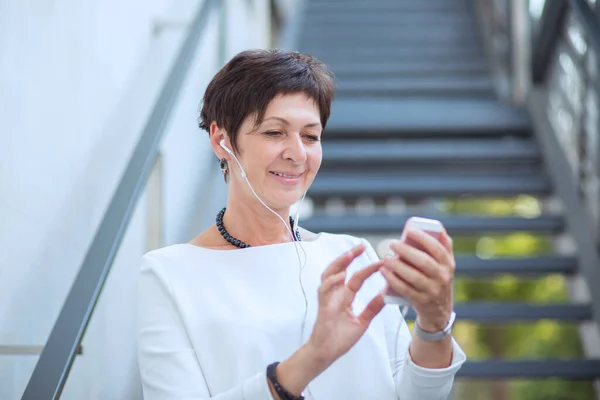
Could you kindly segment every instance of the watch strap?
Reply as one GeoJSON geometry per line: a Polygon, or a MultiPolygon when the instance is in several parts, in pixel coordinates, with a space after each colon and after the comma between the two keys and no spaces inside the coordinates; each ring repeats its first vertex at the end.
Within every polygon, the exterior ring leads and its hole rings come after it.
{"type": "Polygon", "coordinates": [[[418,325],[418,323],[415,323],[414,330],[417,336],[421,339],[428,342],[433,342],[440,341],[444,339],[451,334],[452,330],[456,317],[455,312],[452,312],[448,323],[444,329],[440,331],[436,332],[427,332],[422,330],[418,325]]]}

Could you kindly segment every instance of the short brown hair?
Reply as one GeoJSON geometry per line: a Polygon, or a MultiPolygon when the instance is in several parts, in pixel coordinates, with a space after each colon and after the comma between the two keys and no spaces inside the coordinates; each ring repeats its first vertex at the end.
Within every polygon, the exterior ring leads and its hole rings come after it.
{"type": "Polygon", "coordinates": [[[280,94],[305,93],[317,103],[320,113],[321,124],[324,130],[330,114],[331,104],[334,94],[334,81],[333,74],[327,66],[312,56],[296,52],[281,50],[248,50],[240,53],[233,57],[213,78],[206,89],[200,114],[200,128],[210,132],[210,125],[214,120],[217,125],[227,131],[234,151],[238,153],[237,142],[238,131],[246,116],[257,113],[256,126],[262,122],[267,107],[273,98],[280,94]]]}

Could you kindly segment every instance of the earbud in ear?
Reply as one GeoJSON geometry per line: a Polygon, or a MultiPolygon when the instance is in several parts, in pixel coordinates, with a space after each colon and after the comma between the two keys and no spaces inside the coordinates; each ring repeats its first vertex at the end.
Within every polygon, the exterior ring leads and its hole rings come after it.
{"type": "Polygon", "coordinates": [[[219,144],[224,150],[232,156],[240,168],[241,172],[241,174],[240,172],[242,178],[246,178],[246,174],[242,167],[237,158],[233,153],[225,144],[225,139],[222,139],[219,144]]]}
{"type": "Polygon", "coordinates": [[[233,156],[233,152],[225,145],[225,139],[222,139],[220,142],[220,146],[228,153],[233,156]]]}

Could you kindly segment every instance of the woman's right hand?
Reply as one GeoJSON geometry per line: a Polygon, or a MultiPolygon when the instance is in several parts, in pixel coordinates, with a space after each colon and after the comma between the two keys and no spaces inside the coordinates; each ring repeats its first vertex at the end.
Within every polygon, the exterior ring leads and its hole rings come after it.
{"type": "MultiPolygon", "coordinates": [[[[299,396],[307,385],[317,376],[351,348],[360,338],[364,334],[373,318],[381,311],[384,305],[383,292],[373,298],[360,315],[353,315],[352,304],[356,294],[366,279],[380,269],[384,265],[382,261],[370,265],[355,273],[346,284],[346,270],[353,260],[364,252],[364,245],[359,245],[339,257],[329,265],[322,275],[322,281],[318,294],[318,313],[312,333],[308,341],[289,358],[277,366],[276,375],[280,384],[295,396],[299,396]]],[[[269,387],[273,398],[278,399],[274,386],[269,383],[269,387]]]]}
{"type": "Polygon", "coordinates": [[[353,260],[365,251],[364,245],[358,245],[338,258],[329,265],[322,275],[322,281],[318,294],[318,313],[312,333],[307,344],[315,353],[321,362],[328,366],[351,349],[354,344],[362,337],[372,320],[384,307],[383,292],[373,298],[360,315],[355,315],[352,309],[352,304],[357,292],[365,281],[382,267],[382,260],[357,271],[346,283],[346,270],[353,260]]]}

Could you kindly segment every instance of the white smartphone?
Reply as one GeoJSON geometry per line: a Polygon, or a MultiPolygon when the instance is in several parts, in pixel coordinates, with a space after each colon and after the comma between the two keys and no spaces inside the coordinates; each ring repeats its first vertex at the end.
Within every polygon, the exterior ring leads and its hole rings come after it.
{"type": "MultiPolygon", "coordinates": [[[[410,217],[406,223],[403,231],[401,235],[400,240],[416,248],[422,249],[421,245],[406,237],[408,231],[415,230],[422,230],[439,240],[444,229],[443,225],[440,221],[432,219],[417,217],[410,217]]],[[[383,300],[387,304],[393,304],[403,306],[410,306],[410,302],[390,288],[389,287],[383,300]]]]}

